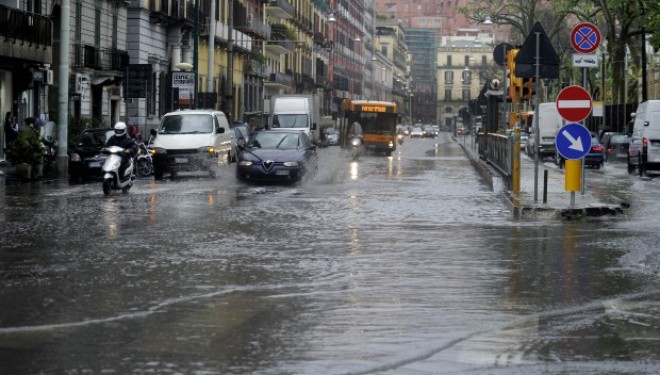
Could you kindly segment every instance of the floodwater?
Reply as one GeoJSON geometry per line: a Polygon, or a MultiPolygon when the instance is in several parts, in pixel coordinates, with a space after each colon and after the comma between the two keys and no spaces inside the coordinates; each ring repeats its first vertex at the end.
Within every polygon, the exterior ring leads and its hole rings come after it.
{"type": "Polygon", "coordinates": [[[499,195],[483,184],[458,144],[444,133],[437,139],[407,139],[391,157],[367,156],[352,162],[336,147],[319,149],[320,170],[313,178],[294,186],[253,186],[236,182],[232,166],[220,166],[217,179],[190,177],[163,181],[139,180],[128,195],[103,196],[99,183],[68,185],[65,181],[0,186],[0,374],[406,374],[655,374],[660,372],[660,304],[659,287],[658,180],[627,175],[624,168],[611,165],[592,173],[590,184],[599,194],[620,196],[632,205],[626,217],[570,222],[551,220],[513,222],[499,195]]]}

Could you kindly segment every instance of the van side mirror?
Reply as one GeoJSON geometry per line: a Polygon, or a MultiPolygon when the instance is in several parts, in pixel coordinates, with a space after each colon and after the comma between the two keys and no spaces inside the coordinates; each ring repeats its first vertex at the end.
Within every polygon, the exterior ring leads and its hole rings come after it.
{"type": "Polygon", "coordinates": [[[217,133],[221,134],[224,133],[225,133],[225,129],[224,127],[220,127],[219,129],[218,127],[217,133]]]}
{"type": "Polygon", "coordinates": [[[152,128],[150,131],[150,135],[155,138],[157,135],[157,130],[152,128]]]}
{"type": "Polygon", "coordinates": [[[311,128],[311,130],[315,130],[317,129],[317,125],[316,123],[312,123],[311,128]]]}

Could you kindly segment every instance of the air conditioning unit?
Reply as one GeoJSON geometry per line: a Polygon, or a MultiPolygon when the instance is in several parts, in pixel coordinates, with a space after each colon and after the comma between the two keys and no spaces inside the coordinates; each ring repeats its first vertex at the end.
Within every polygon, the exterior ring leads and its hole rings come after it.
{"type": "Polygon", "coordinates": [[[54,71],[49,69],[45,71],[46,80],[46,84],[49,85],[53,85],[54,83],[54,71]]]}
{"type": "Polygon", "coordinates": [[[74,86],[74,90],[76,94],[80,94],[83,98],[84,97],[85,91],[89,86],[89,76],[78,73],[76,73],[75,78],[74,86]]]}

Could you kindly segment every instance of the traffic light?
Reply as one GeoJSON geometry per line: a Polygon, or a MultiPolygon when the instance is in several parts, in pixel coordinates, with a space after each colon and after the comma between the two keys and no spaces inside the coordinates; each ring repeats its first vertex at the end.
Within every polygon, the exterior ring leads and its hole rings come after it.
{"type": "Polygon", "coordinates": [[[519,48],[514,48],[507,51],[507,64],[509,76],[509,82],[508,93],[512,103],[519,103],[521,99],[522,89],[522,78],[517,77],[515,74],[515,58],[519,52],[519,48]]]}
{"type": "Polygon", "coordinates": [[[532,99],[535,94],[535,82],[533,78],[523,78],[522,81],[522,89],[521,96],[523,100],[532,100],[532,99]]]}

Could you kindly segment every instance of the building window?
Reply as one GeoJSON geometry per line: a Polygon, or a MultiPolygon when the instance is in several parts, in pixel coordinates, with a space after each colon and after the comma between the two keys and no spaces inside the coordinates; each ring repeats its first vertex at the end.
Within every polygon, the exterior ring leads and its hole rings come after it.
{"type": "Polygon", "coordinates": [[[469,66],[470,64],[470,57],[469,55],[465,55],[464,58],[464,64],[465,66],[469,66]]]}
{"type": "Polygon", "coordinates": [[[82,19],[82,2],[77,2],[75,5],[76,10],[75,11],[75,41],[78,43],[82,42],[81,41],[82,19]]]}
{"type": "Polygon", "coordinates": [[[445,70],[445,83],[449,84],[453,84],[454,77],[453,74],[455,72],[447,70],[446,72],[445,70]]]}
{"type": "Polygon", "coordinates": [[[448,55],[447,58],[447,66],[452,66],[452,55],[448,55]]]}
{"type": "Polygon", "coordinates": [[[462,77],[461,82],[464,84],[470,84],[471,82],[471,71],[463,71],[462,73],[462,77]]]}
{"type": "Polygon", "coordinates": [[[101,9],[97,8],[95,10],[95,36],[94,34],[95,42],[95,47],[100,48],[101,46],[101,9]]]}
{"type": "Polygon", "coordinates": [[[462,100],[470,100],[470,90],[468,89],[463,89],[462,92],[462,100]]]}
{"type": "Polygon", "coordinates": [[[451,89],[445,89],[445,94],[444,96],[447,101],[452,99],[452,94],[451,89]]]}

